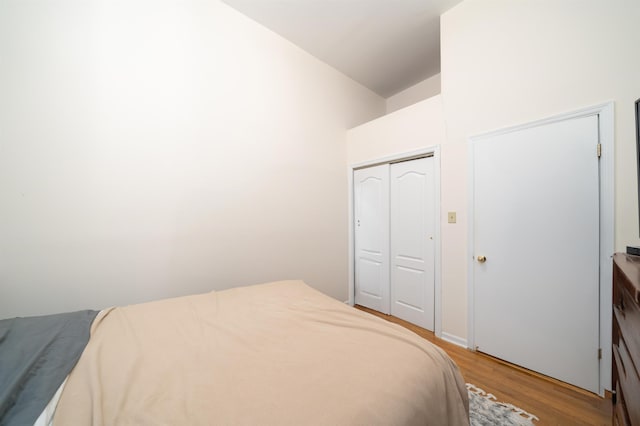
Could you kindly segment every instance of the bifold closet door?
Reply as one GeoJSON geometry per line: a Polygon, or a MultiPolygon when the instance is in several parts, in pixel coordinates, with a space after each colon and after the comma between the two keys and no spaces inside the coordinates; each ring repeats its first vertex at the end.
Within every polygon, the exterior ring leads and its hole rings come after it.
{"type": "Polygon", "coordinates": [[[389,164],[385,164],[354,171],[354,208],[355,250],[355,303],[383,313],[389,314],[389,164]]]}
{"type": "Polygon", "coordinates": [[[434,326],[435,244],[434,240],[435,222],[435,180],[434,157],[420,159],[390,164],[390,239],[391,257],[390,261],[391,277],[391,315],[395,316],[432,331],[434,326]]]}

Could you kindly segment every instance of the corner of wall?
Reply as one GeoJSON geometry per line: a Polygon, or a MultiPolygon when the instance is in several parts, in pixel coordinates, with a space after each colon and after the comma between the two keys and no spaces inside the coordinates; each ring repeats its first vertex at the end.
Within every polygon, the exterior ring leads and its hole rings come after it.
{"type": "Polygon", "coordinates": [[[438,73],[392,96],[386,99],[386,113],[388,114],[439,94],[441,93],[441,74],[438,73]]]}

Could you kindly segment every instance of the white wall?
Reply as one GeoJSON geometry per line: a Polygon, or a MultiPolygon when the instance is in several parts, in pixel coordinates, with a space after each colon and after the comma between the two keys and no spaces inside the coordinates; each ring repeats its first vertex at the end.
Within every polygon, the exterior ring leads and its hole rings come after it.
{"type": "Polygon", "coordinates": [[[0,318],[117,305],[279,279],[299,278],[341,301],[347,299],[347,225],[345,129],[384,114],[384,100],[218,1],[137,0],[108,2],[94,0],[0,1],[0,273],[0,318]]]}
{"type": "Polygon", "coordinates": [[[390,113],[441,93],[441,74],[436,74],[390,97],[386,101],[386,112],[390,113]]]}
{"type": "Polygon", "coordinates": [[[434,97],[353,128],[347,131],[347,164],[351,165],[392,155],[416,150],[441,144],[445,141],[443,111],[440,95],[434,97]]]}
{"type": "MultiPolygon", "coordinates": [[[[547,0],[466,0],[441,16],[442,95],[446,120],[447,140],[452,156],[455,149],[459,170],[458,179],[450,181],[451,187],[442,190],[444,205],[446,196],[455,197],[449,204],[458,204],[459,229],[467,227],[466,202],[466,141],[469,136],[612,100],[615,104],[616,160],[616,199],[615,210],[616,248],[621,251],[629,243],[638,243],[637,201],[633,101],[640,96],[640,56],[637,49],[640,44],[640,2],[629,0],[562,2],[547,0]]],[[[443,253],[443,262],[458,265],[458,273],[442,284],[460,297],[444,311],[449,318],[457,318],[456,323],[448,322],[454,335],[466,336],[466,307],[467,233],[461,232],[442,243],[450,248],[450,253],[443,253]]]]}

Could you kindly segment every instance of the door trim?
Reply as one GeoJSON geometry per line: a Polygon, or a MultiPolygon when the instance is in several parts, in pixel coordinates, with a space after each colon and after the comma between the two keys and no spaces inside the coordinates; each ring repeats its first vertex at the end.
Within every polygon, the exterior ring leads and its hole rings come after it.
{"type": "Polygon", "coordinates": [[[468,348],[475,350],[474,305],[474,196],[474,143],[481,140],[508,133],[576,118],[599,115],[599,138],[601,146],[601,155],[599,163],[599,174],[600,192],[599,196],[600,216],[600,239],[599,260],[600,264],[599,285],[600,290],[599,303],[599,346],[602,350],[599,372],[599,395],[604,396],[605,390],[611,390],[611,353],[612,337],[611,333],[612,321],[612,258],[614,251],[614,102],[608,102],[534,121],[468,137],[468,210],[469,218],[468,227],[467,302],[468,348]]]}
{"type": "Polygon", "coordinates": [[[354,213],[353,199],[354,195],[353,174],[354,170],[381,164],[410,160],[433,155],[434,161],[435,207],[435,219],[436,223],[434,235],[435,242],[434,249],[434,334],[438,337],[442,337],[441,310],[441,245],[440,182],[440,146],[431,146],[422,149],[393,155],[353,164],[348,166],[348,248],[349,298],[347,304],[354,306],[355,294],[355,258],[354,254],[355,246],[355,231],[353,227],[354,213]]]}

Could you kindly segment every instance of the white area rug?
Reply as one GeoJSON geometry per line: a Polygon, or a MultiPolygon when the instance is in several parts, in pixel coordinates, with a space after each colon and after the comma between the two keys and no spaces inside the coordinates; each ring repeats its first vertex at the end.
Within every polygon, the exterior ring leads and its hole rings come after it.
{"type": "Polygon", "coordinates": [[[533,426],[533,420],[540,420],[536,416],[525,411],[511,404],[498,402],[495,396],[486,392],[470,383],[466,384],[469,393],[470,407],[470,422],[471,426],[533,426]]]}

